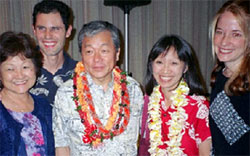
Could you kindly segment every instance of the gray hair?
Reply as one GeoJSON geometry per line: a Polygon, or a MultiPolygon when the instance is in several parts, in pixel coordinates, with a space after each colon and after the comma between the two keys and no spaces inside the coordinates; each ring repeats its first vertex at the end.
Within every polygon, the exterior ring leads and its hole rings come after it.
{"type": "Polygon", "coordinates": [[[101,32],[105,31],[109,31],[111,34],[113,42],[115,46],[116,52],[120,47],[120,42],[119,29],[112,24],[106,21],[93,21],[86,24],[84,24],[80,31],[78,35],[78,40],[79,52],[81,52],[82,46],[82,42],[84,39],[84,37],[90,37],[95,35],[101,32]]]}

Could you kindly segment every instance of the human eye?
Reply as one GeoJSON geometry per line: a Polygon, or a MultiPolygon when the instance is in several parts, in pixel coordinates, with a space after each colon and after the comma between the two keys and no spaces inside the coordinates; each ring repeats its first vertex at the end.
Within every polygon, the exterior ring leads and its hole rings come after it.
{"type": "Polygon", "coordinates": [[[101,52],[103,53],[107,53],[109,51],[106,49],[102,49],[101,52]]]}
{"type": "Polygon", "coordinates": [[[223,33],[222,30],[218,29],[216,29],[215,32],[216,35],[219,35],[223,33]]]}
{"type": "Polygon", "coordinates": [[[84,51],[86,52],[84,53],[88,54],[92,54],[93,52],[93,50],[88,49],[84,51]]]}
{"type": "Polygon", "coordinates": [[[14,68],[7,68],[7,71],[14,71],[14,68]]]}
{"type": "Polygon", "coordinates": [[[5,67],[5,70],[9,72],[15,71],[14,70],[14,68],[10,66],[5,67]]]}
{"type": "Polygon", "coordinates": [[[25,69],[29,69],[31,67],[27,65],[26,65],[22,67],[25,69]]]}
{"type": "Polygon", "coordinates": [[[51,27],[51,31],[54,32],[56,32],[60,30],[60,27],[58,27],[54,26],[56,27],[51,27]]]}
{"type": "Polygon", "coordinates": [[[242,34],[237,32],[236,32],[231,35],[234,37],[242,37],[242,34]]]}
{"type": "Polygon", "coordinates": [[[155,63],[158,64],[162,64],[164,63],[160,60],[155,60],[155,63]]]}
{"type": "Polygon", "coordinates": [[[38,26],[35,28],[39,31],[45,31],[47,29],[43,26],[38,26]]]}
{"type": "Polygon", "coordinates": [[[178,65],[180,63],[177,61],[172,61],[171,64],[174,65],[178,65]]]}

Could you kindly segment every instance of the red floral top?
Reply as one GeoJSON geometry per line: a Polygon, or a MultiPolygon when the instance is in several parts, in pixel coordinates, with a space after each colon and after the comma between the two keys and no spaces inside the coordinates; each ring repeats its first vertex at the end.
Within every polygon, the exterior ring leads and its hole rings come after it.
{"type": "MultiPolygon", "coordinates": [[[[188,155],[199,155],[199,152],[198,147],[200,143],[211,137],[208,120],[209,110],[209,103],[206,99],[205,97],[201,96],[191,95],[193,96],[185,96],[188,100],[188,105],[184,107],[183,107],[188,115],[188,119],[186,121],[184,130],[182,130],[183,136],[182,135],[181,148],[182,148],[184,153],[188,155]]],[[[161,105],[162,132],[162,141],[164,142],[169,140],[168,136],[169,130],[169,125],[165,124],[170,120],[170,113],[176,111],[170,107],[166,110],[164,110],[161,105]]],[[[167,144],[163,144],[158,148],[166,149],[167,148],[167,144]]],[[[164,98],[162,98],[159,103],[164,102],[164,98]]]]}

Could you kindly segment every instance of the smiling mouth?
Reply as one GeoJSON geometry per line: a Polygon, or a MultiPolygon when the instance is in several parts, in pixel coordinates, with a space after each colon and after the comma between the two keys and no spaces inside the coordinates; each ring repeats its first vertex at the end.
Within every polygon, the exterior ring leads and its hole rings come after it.
{"type": "Polygon", "coordinates": [[[161,79],[165,81],[167,81],[171,80],[171,77],[165,76],[160,76],[161,79]]]}
{"type": "Polygon", "coordinates": [[[227,54],[232,53],[232,52],[231,48],[230,50],[226,49],[219,49],[219,52],[223,54],[227,54]]]}
{"type": "Polygon", "coordinates": [[[50,42],[45,42],[47,43],[43,42],[44,46],[47,47],[53,47],[57,44],[53,42],[54,43],[50,42]]]}
{"type": "Polygon", "coordinates": [[[26,84],[27,80],[23,80],[21,81],[15,81],[14,84],[17,85],[21,85],[26,84]]]}

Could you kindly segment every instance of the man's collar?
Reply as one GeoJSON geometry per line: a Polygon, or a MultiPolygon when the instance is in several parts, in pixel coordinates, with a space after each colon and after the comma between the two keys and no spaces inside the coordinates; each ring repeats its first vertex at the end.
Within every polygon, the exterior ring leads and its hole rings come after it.
{"type": "MultiPolygon", "coordinates": [[[[103,86],[99,85],[95,83],[90,75],[90,74],[87,73],[86,75],[88,82],[89,87],[97,86],[99,88],[103,89],[103,86]]],[[[113,72],[112,74],[112,78],[110,82],[108,84],[108,88],[109,88],[113,87],[114,79],[113,72]]]]}

